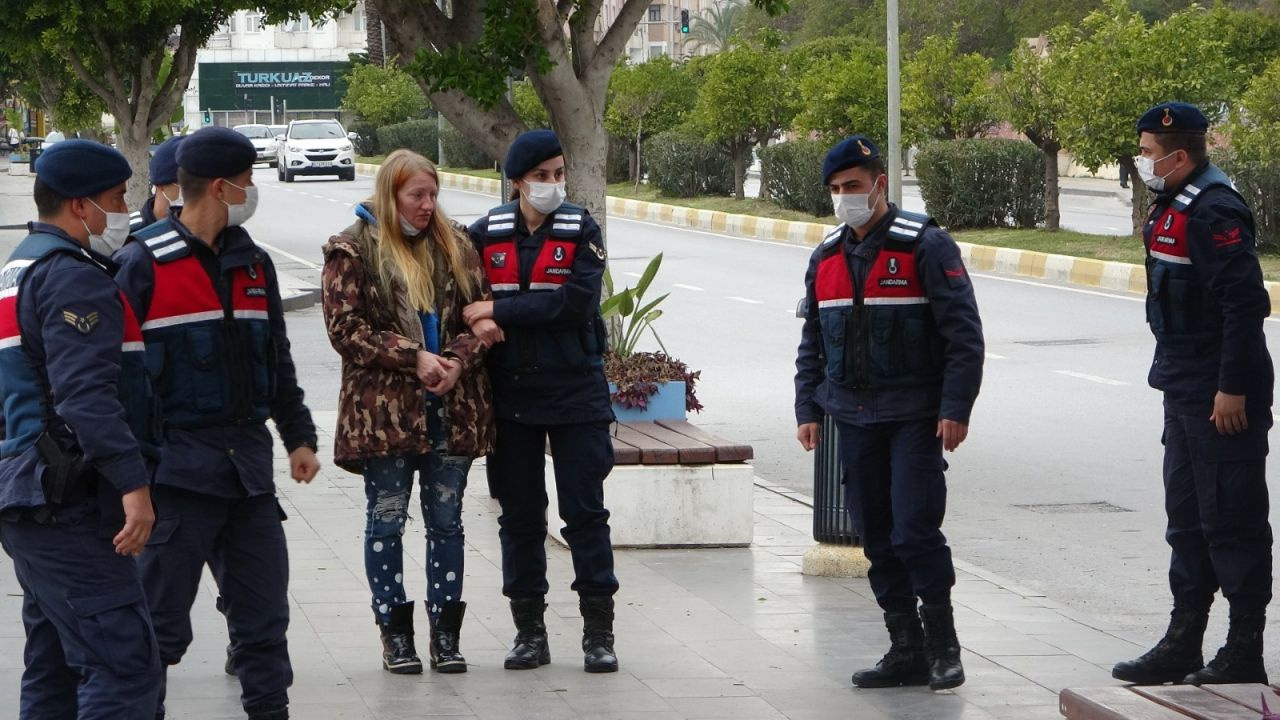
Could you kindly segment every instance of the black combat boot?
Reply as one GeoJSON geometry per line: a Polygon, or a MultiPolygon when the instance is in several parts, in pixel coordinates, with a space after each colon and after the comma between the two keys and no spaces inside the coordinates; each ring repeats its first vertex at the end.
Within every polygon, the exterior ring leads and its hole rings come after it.
{"type": "Polygon", "coordinates": [[[1265,615],[1260,613],[1251,615],[1232,615],[1225,644],[1207,666],[1187,675],[1181,682],[1192,685],[1244,683],[1269,684],[1263,662],[1263,631],[1265,627],[1265,615]]]}
{"type": "Polygon", "coordinates": [[[961,648],[955,630],[952,605],[924,605],[920,606],[920,615],[923,622],[925,638],[925,653],[929,666],[929,679],[928,684],[931,690],[942,690],[958,687],[966,681],[960,657],[961,648]]]}
{"type": "Polygon", "coordinates": [[[1126,682],[1143,685],[1153,685],[1182,682],[1188,674],[1201,670],[1204,666],[1202,648],[1203,638],[1208,619],[1208,611],[1175,607],[1171,613],[1171,620],[1165,635],[1151,650],[1134,660],[1117,663],[1113,668],[1112,677],[1126,682]]]}
{"type": "Polygon", "coordinates": [[[580,609],[584,625],[582,645],[584,653],[584,670],[589,673],[609,673],[618,671],[618,661],[614,649],[613,621],[614,617],[614,599],[610,596],[580,596],[580,609]]]}
{"type": "Polygon", "coordinates": [[[461,626],[466,608],[466,602],[450,602],[443,605],[438,619],[432,624],[430,645],[429,646],[431,668],[442,673],[463,673],[467,671],[466,661],[460,650],[459,640],[461,626]]]}
{"type": "Polygon", "coordinates": [[[383,650],[383,664],[385,669],[392,674],[421,674],[423,669],[421,660],[416,653],[414,638],[413,617],[414,603],[410,602],[390,608],[388,620],[384,623],[379,620],[383,650]]]}
{"type": "Polygon", "coordinates": [[[533,598],[512,599],[510,603],[513,618],[517,631],[513,649],[508,653],[504,661],[504,669],[533,669],[551,662],[544,616],[546,606],[543,596],[533,598]]]}
{"type": "Polygon", "coordinates": [[[248,720],[289,720],[289,713],[287,707],[264,711],[247,712],[248,720]]]}
{"type": "Polygon", "coordinates": [[[929,665],[924,652],[924,633],[919,616],[914,612],[886,612],[883,617],[891,639],[890,649],[874,667],[854,672],[851,683],[860,688],[880,688],[924,685],[929,682],[929,665]]]}
{"type": "Polygon", "coordinates": [[[224,674],[232,677],[236,676],[234,649],[234,644],[229,643],[226,649],[226,658],[224,664],[224,674]]]}

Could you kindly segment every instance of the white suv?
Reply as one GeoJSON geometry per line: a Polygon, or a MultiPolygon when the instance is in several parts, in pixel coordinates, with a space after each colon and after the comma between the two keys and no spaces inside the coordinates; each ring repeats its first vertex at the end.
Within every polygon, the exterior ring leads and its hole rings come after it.
{"type": "Polygon", "coordinates": [[[282,141],[277,142],[277,173],[280,180],[292,183],[296,175],[338,175],[341,179],[350,181],[355,179],[355,157],[351,140],[342,125],[335,120],[296,120],[290,123],[282,141]]]}

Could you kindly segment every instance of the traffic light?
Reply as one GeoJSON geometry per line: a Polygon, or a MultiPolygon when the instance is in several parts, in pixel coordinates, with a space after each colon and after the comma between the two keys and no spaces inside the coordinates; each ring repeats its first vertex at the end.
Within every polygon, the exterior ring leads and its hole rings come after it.
{"type": "Polygon", "coordinates": [[[680,33],[690,33],[690,18],[688,10],[681,10],[680,23],[680,33]]]}
{"type": "Polygon", "coordinates": [[[210,110],[206,110],[203,115],[203,123],[207,126],[212,124],[212,116],[210,110]]]}

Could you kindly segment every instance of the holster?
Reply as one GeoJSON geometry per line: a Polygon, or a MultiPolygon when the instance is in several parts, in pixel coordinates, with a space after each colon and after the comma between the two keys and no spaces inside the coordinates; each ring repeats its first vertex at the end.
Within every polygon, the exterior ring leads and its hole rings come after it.
{"type": "Polygon", "coordinates": [[[48,504],[56,506],[70,505],[87,499],[96,488],[84,461],[83,453],[73,437],[46,431],[37,436],[34,447],[46,466],[41,476],[41,484],[45,499],[48,504]]]}

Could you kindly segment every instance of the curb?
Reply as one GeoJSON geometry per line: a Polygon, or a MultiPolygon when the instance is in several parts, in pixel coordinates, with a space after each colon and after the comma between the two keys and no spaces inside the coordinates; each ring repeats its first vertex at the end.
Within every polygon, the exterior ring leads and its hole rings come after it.
{"type": "MultiPolygon", "coordinates": [[[[958,242],[966,266],[972,270],[1024,277],[1089,289],[1100,289],[1139,295],[1146,295],[1146,269],[1141,265],[958,242]]],[[[608,196],[605,207],[610,216],[719,233],[739,237],[811,247],[820,243],[831,227],[823,224],[763,218],[608,196]]],[[[446,188],[498,194],[500,181],[466,175],[440,172],[441,186],[446,188]]],[[[1274,314],[1280,315],[1280,282],[1265,281],[1274,314]]],[[[364,175],[375,175],[379,165],[357,164],[357,173],[364,175]]]]}
{"type": "MultiPolygon", "coordinates": [[[[1125,204],[1130,204],[1131,199],[1128,191],[1117,186],[1116,190],[1105,190],[1064,186],[1059,184],[1059,195],[1070,195],[1105,198],[1114,198],[1125,204]]],[[[909,176],[903,180],[903,187],[918,187],[918,181],[909,176]]]]}

